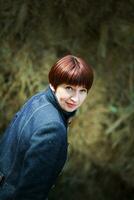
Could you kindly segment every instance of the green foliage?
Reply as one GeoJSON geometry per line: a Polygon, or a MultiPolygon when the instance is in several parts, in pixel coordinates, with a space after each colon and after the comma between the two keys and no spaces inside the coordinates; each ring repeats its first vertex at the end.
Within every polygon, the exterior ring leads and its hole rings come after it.
{"type": "Polygon", "coordinates": [[[94,66],[95,80],[93,86],[85,103],[81,108],[70,128],[69,135],[69,161],[64,170],[64,176],[59,179],[57,187],[51,195],[51,199],[68,199],[72,200],[75,199],[110,200],[114,199],[131,200],[134,198],[132,191],[132,187],[134,187],[134,181],[133,179],[134,171],[133,167],[134,163],[133,155],[134,155],[133,147],[134,143],[133,129],[134,111],[134,76],[133,53],[134,32],[133,19],[133,0],[124,1],[112,0],[107,1],[103,0],[96,1],[90,0],[71,0],[56,0],[42,1],[30,0],[26,1],[22,0],[0,0],[0,83],[1,87],[0,94],[0,131],[3,132],[13,115],[27,99],[36,92],[45,88],[48,83],[47,75],[50,68],[57,58],[69,53],[71,53],[82,57],[94,66]]]}
{"type": "Polygon", "coordinates": [[[36,92],[42,90],[46,87],[48,83],[48,79],[47,77],[48,71],[51,65],[54,61],[55,60],[55,56],[53,52],[51,50],[51,58],[49,58],[49,55],[45,55],[43,59],[45,59],[46,63],[45,62],[41,65],[43,66],[38,67],[36,61],[34,64],[32,59],[30,58],[31,54],[30,50],[28,46],[24,46],[14,55],[12,51],[10,46],[6,43],[4,43],[2,48],[1,51],[1,64],[0,69],[1,67],[0,81],[1,85],[0,96],[1,100],[0,107],[0,118],[1,120],[0,129],[3,130],[11,119],[13,115],[26,100],[28,98],[34,94],[36,92]]]}

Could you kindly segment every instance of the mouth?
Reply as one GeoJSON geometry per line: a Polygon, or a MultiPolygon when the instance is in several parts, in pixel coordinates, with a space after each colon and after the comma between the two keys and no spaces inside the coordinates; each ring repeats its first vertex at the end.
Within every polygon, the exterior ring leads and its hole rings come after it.
{"type": "Polygon", "coordinates": [[[68,106],[68,107],[73,108],[77,107],[77,105],[75,104],[66,102],[68,106]]]}

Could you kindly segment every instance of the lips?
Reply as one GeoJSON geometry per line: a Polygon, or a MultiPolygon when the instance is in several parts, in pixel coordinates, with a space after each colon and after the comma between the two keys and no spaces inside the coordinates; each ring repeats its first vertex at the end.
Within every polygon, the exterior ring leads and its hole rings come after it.
{"type": "Polygon", "coordinates": [[[69,107],[76,107],[78,105],[75,104],[66,102],[69,107]]]}

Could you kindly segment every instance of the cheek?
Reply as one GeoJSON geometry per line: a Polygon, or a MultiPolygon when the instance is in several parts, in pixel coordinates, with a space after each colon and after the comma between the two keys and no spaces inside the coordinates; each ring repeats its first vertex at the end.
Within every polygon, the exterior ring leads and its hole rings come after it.
{"type": "Polygon", "coordinates": [[[85,100],[87,96],[86,94],[86,96],[82,96],[80,101],[81,101],[82,104],[85,100]]]}
{"type": "Polygon", "coordinates": [[[66,95],[62,96],[60,99],[61,101],[65,101],[68,100],[69,97],[66,95]]]}
{"type": "Polygon", "coordinates": [[[62,101],[66,101],[69,97],[67,94],[63,93],[62,92],[59,96],[59,100],[62,101]]]}
{"type": "Polygon", "coordinates": [[[65,92],[61,94],[61,99],[65,100],[69,98],[70,97],[69,94],[68,94],[65,92]]]}

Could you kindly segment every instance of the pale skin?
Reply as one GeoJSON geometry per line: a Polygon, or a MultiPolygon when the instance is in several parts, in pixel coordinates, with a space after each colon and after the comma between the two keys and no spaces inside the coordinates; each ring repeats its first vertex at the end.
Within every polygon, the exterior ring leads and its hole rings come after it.
{"type": "Polygon", "coordinates": [[[59,85],[56,89],[56,91],[52,85],[50,85],[51,89],[54,91],[57,98],[58,102],[63,110],[68,111],[66,112],[71,112],[75,110],[80,107],[83,103],[87,96],[88,91],[87,90],[85,87],[81,86],[77,85],[79,86],[77,86],[66,84],[63,84],[59,85]]]}

